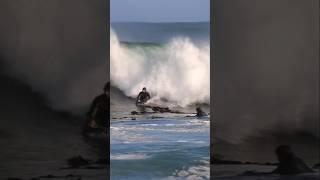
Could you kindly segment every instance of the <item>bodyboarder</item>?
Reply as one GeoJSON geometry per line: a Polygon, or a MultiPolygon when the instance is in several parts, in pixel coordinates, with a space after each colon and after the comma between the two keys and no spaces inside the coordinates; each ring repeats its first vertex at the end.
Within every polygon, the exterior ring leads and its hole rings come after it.
{"type": "Polygon", "coordinates": [[[103,89],[103,93],[95,98],[93,101],[87,114],[87,120],[85,124],[84,130],[83,132],[85,133],[98,130],[101,130],[106,133],[107,137],[109,134],[110,112],[110,94],[109,96],[110,88],[110,82],[106,83],[103,89]]]}
{"type": "Polygon", "coordinates": [[[145,111],[144,104],[150,99],[150,95],[147,91],[145,87],[144,87],[140,93],[138,95],[136,101],[136,105],[141,112],[144,112],[145,111]]]}

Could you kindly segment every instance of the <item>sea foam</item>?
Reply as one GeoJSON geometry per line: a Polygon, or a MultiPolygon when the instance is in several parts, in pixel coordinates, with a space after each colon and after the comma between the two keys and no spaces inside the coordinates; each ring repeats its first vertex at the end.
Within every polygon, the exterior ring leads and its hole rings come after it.
{"type": "Polygon", "coordinates": [[[158,102],[164,99],[177,105],[184,106],[194,103],[210,103],[210,49],[208,43],[202,45],[193,43],[190,39],[181,37],[172,39],[171,41],[163,45],[150,47],[140,46],[130,47],[121,43],[118,38],[115,32],[111,29],[110,38],[110,76],[113,85],[117,87],[130,97],[136,97],[139,91],[146,86],[152,97],[151,102],[158,102]]]}

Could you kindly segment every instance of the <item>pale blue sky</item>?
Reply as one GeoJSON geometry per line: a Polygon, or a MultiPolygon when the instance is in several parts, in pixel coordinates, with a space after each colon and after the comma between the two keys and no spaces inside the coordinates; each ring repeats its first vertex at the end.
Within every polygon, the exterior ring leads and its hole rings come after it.
{"type": "Polygon", "coordinates": [[[110,0],[111,18],[111,22],[180,22],[209,21],[210,17],[210,0],[110,0]]]}

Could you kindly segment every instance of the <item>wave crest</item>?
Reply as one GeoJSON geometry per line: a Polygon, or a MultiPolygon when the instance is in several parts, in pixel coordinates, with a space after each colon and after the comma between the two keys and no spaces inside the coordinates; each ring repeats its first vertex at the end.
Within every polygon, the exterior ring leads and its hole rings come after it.
{"type": "Polygon", "coordinates": [[[138,92],[145,86],[152,95],[151,101],[161,101],[161,99],[165,99],[177,105],[184,106],[194,103],[210,103],[210,49],[209,44],[201,45],[196,45],[187,38],[175,38],[163,46],[159,46],[145,47],[141,46],[129,47],[121,44],[117,37],[115,32],[111,30],[110,37],[110,77],[113,85],[117,87],[130,97],[136,97],[138,92]]]}

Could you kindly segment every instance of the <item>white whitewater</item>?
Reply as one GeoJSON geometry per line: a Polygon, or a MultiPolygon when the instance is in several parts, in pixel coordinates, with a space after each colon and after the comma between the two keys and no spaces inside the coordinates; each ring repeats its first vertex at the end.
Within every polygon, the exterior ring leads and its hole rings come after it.
{"type": "Polygon", "coordinates": [[[110,37],[110,71],[111,82],[128,96],[135,97],[140,90],[145,86],[150,91],[153,97],[152,101],[156,101],[164,98],[169,101],[173,102],[177,105],[184,106],[194,103],[209,103],[210,99],[210,52],[209,44],[197,45],[187,38],[174,38],[169,42],[161,46],[146,47],[142,46],[134,47],[129,47],[120,43],[115,32],[111,30],[110,37]]]}

